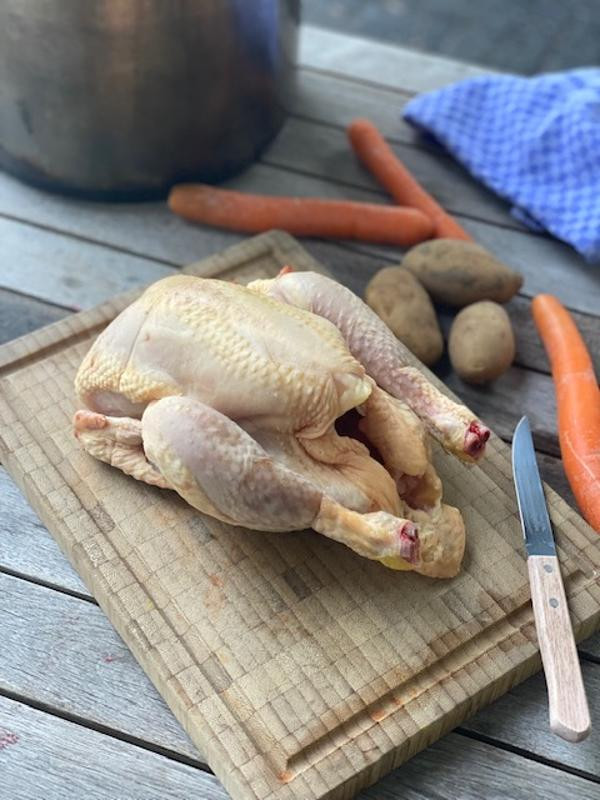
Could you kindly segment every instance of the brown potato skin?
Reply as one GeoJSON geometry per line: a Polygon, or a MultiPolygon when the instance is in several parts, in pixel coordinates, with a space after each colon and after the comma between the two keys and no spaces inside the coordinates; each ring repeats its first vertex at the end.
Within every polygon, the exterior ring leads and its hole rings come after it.
{"type": "Polygon", "coordinates": [[[426,365],[432,365],[439,359],[443,351],[444,344],[442,335],[432,303],[426,291],[412,274],[401,267],[387,267],[376,273],[367,286],[365,293],[366,302],[388,326],[397,337],[426,365]]]}
{"type": "Polygon", "coordinates": [[[458,313],[450,329],[448,348],[450,360],[455,371],[466,382],[480,384],[496,379],[508,369],[514,359],[515,353],[515,341],[512,326],[507,313],[501,305],[491,301],[480,301],[464,308],[458,313]]]}
{"type": "Polygon", "coordinates": [[[462,307],[481,300],[491,300],[504,304],[519,290],[523,282],[522,276],[497,259],[483,247],[471,242],[442,238],[425,242],[410,249],[403,258],[402,266],[411,271],[429,293],[434,301],[458,307],[462,307]]]}

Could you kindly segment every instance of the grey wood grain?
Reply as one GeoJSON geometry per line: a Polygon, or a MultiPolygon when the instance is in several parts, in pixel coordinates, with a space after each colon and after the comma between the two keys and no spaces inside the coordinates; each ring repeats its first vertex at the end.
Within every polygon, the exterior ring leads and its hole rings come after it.
{"type": "Polygon", "coordinates": [[[132,737],[138,737],[148,744],[164,748],[201,762],[205,759],[191,742],[151,682],[99,607],[75,597],[10,576],[0,574],[0,628],[2,632],[3,654],[0,669],[0,692],[15,694],[49,706],[62,713],[66,712],[132,737]]]}
{"type": "MultiPolygon", "coordinates": [[[[506,309],[511,319],[517,338],[517,345],[516,362],[523,366],[546,372],[550,370],[550,365],[543,345],[534,324],[529,300],[519,296],[514,298],[507,304],[506,309]]],[[[595,367],[596,373],[600,378],[600,322],[598,316],[572,312],[573,319],[585,342],[595,367]]],[[[600,297],[597,304],[600,313],[600,297]]]]}
{"type": "Polygon", "coordinates": [[[36,300],[21,294],[0,289],[0,344],[60,319],[69,313],[68,309],[36,300]]]}
{"type": "Polygon", "coordinates": [[[587,657],[593,658],[600,664],[600,634],[595,634],[595,635],[586,640],[579,645],[579,650],[587,657]]]}
{"type": "MultiPolygon", "coordinates": [[[[456,215],[460,222],[476,241],[506,263],[523,274],[524,284],[521,290],[522,295],[532,297],[539,293],[554,293],[568,308],[596,316],[600,301],[600,270],[588,264],[568,246],[545,236],[501,227],[481,221],[456,215]]],[[[370,254],[388,263],[398,263],[401,259],[401,252],[393,248],[370,244],[348,243],[348,250],[370,254]]],[[[355,189],[349,189],[355,195],[359,192],[355,189]]]]}
{"type": "MultiPolygon", "coordinates": [[[[164,203],[150,203],[115,207],[53,197],[2,178],[0,182],[0,213],[5,206],[7,192],[18,196],[10,203],[11,209],[20,208],[28,219],[86,239],[175,265],[189,262],[215,252],[242,239],[240,235],[180,221],[171,214],[164,203]]],[[[14,288],[17,283],[19,258],[25,263],[22,274],[32,287],[30,293],[42,299],[85,307],[101,286],[103,295],[131,287],[141,274],[159,277],[165,273],[165,264],[144,264],[142,259],[104,247],[100,249],[89,243],[63,241],[58,235],[29,226],[24,231],[17,222],[0,219],[0,233],[7,232],[0,258],[0,286],[14,288]],[[37,269],[46,247],[47,270],[37,269]],[[82,274],[91,278],[82,282],[82,274]]],[[[592,314],[597,312],[600,295],[600,272],[587,265],[570,248],[544,237],[500,227],[473,219],[461,218],[466,228],[485,246],[525,275],[524,294],[530,296],[542,291],[555,292],[570,308],[592,314]]],[[[337,184],[336,169],[331,165],[331,179],[319,178],[264,164],[255,164],[227,184],[233,188],[276,195],[320,196],[386,202],[382,192],[337,184]]],[[[398,262],[402,254],[399,249],[362,245],[343,245],[345,259],[359,258],[358,253],[370,254],[381,262],[398,262]]],[[[315,239],[302,241],[311,253],[315,239]]]]}
{"type": "Polygon", "coordinates": [[[228,795],[213,775],[195,767],[172,760],[143,748],[30,707],[23,703],[0,697],[0,751],[2,796],[14,800],[60,800],[80,797],[89,800],[178,800],[195,797],[211,800],[226,800],[228,795]]]}
{"type": "MultiPolygon", "coordinates": [[[[0,214],[17,221],[31,221],[37,225],[85,239],[88,242],[109,246],[120,252],[110,258],[121,258],[121,252],[137,255],[162,262],[167,266],[180,266],[221,250],[245,237],[227,232],[190,225],[169,212],[164,202],[130,203],[115,204],[80,200],[38,190],[0,172],[0,214]]],[[[85,269],[93,269],[98,259],[92,259],[85,269]]],[[[35,236],[35,230],[28,229],[29,236],[35,236]]],[[[8,264],[8,253],[4,258],[8,264]]]]}
{"type": "Polygon", "coordinates": [[[461,79],[490,73],[494,70],[437,56],[379,43],[374,41],[338,33],[311,26],[303,26],[300,40],[299,63],[304,66],[335,73],[357,80],[365,81],[413,92],[429,91],[461,79]]]}
{"type": "MultiPolygon", "coordinates": [[[[24,697],[62,713],[71,714],[129,737],[138,737],[147,745],[166,749],[201,762],[204,758],[193,745],[99,607],[77,598],[8,575],[0,575],[0,626],[3,638],[3,656],[0,668],[0,691],[24,697]]],[[[547,698],[543,680],[534,677],[514,689],[509,700],[501,700],[481,712],[462,726],[465,731],[482,733],[494,740],[536,753],[573,768],[584,769],[600,777],[599,733],[595,732],[586,745],[575,749],[554,736],[547,725],[547,698]],[[494,731],[495,706],[499,707],[499,729],[494,731]],[[535,741],[531,735],[532,729],[536,731],[535,741]]],[[[584,676],[593,715],[600,714],[600,664],[585,664],[584,676]]]]}
{"type": "MultiPolygon", "coordinates": [[[[313,240],[301,242],[315,258],[327,266],[334,276],[360,296],[364,296],[365,287],[377,270],[389,263],[401,263],[399,258],[382,260],[379,256],[353,249],[348,245],[313,240]]],[[[517,348],[516,365],[549,374],[551,369],[542,343],[535,327],[530,309],[531,301],[529,297],[519,294],[505,306],[514,326],[517,348]]],[[[600,376],[600,326],[597,316],[571,310],[573,318],[585,341],[599,376],[600,376]]],[[[437,313],[446,339],[456,310],[438,306],[437,313]]],[[[600,295],[597,302],[600,310],[600,295]]]]}
{"type": "Polygon", "coordinates": [[[85,586],[62,552],[54,539],[32,509],[24,496],[3,467],[0,466],[0,567],[36,580],[91,597],[85,586]]]}
{"type": "Polygon", "coordinates": [[[525,281],[520,294],[532,297],[539,293],[554,293],[568,307],[581,312],[596,315],[600,306],[600,270],[584,261],[573,249],[562,243],[545,236],[504,229],[476,220],[463,219],[464,226],[473,236],[478,243],[487,248],[507,263],[523,273],[525,281]]]}
{"type": "Polygon", "coordinates": [[[596,800],[600,793],[598,784],[575,775],[567,774],[557,769],[490,746],[485,743],[450,734],[428,748],[358,797],[371,800],[443,800],[447,798],[458,800],[552,800],[596,800]]]}
{"type": "MultiPolygon", "coordinates": [[[[195,767],[180,763],[126,741],[122,741],[7,698],[0,698],[0,752],[3,793],[12,800],[61,800],[66,797],[84,797],[89,800],[182,800],[193,797],[209,800],[225,800],[228,796],[214,776],[195,767]]],[[[506,800],[533,800],[542,797],[552,800],[589,800],[596,795],[597,784],[578,776],[566,774],[557,769],[455,734],[449,734],[358,796],[365,799],[402,800],[475,800],[499,798],[506,800]]]]}
{"type": "Polygon", "coordinates": [[[384,136],[392,141],[401,142],[415,146],[421,146],[421,138],[414,128],[401,119],[399,109],[414,96],[409,92],[375,85],[359,84],[354,80],[300,66],[297,72],[297,82],[291,93],[284,101],[287,111],[295,116],[344,129],[356,117],[363,116],[372,120],[384,136]]]}
{"type": "Polygon", "coordinates": [[[145,258],[140,258],[96,244],[84,241],[5,218],[0,218],[0,284],[2,288],[20,291],[25,286],[29,295],[73,309],[89,307],[122,291],[157,279],[171,273],[170,268],[145,258]]]}
{"type": "MultiPolygon", "coordinates": [[[[600,732],[595,727],[588,738],[574,747],[549,731],[548,707],[546,696],[546,685],[543,673],[538,673],[481,711],[461,727],[466,730],[490,738],[507,746],[526,750],[544,759],[569,766],[600,778],[600,732]]],[[[591,714],[594,719],[598,719],[600,714],[600,665],[584,661],[581,666],[591,714]]]]}
{"type": "MultiPolygon", "coordinates": [[[[511,319],[516,341],[516,348],[515,365],[550,374],[550,365],[544,347],[536,329],[531,311],[531,302],[529,298],[518,295],[504,306],[511,319]]],[[[596,372],[600,377],[600,323],[597,316],[571,311],[573,319],[585,342],[595,367],[596,372]]],[[[456,310],[438,307],[438,316],[445,340],[447,339],[452,322],[456,314],[456,310]]]]}
{"type": "MultiPolygon", "coordinates": [[[[277,138],[261,158],[262,163],[302,172],[318,178],[325,176],[334,177],[337,182],[351,186],[375,191],[388,202],[392,202],[388,195],[383,192],[370,173],[360,165],[350,146],[345,130],[311,121],[290,118],[277,138]]],[[[509,214],[509,205],[469,175],[467,171],[452,158],[440,150],[426,149],[390,140],[392,148],[400,160],[445,209],[454,215],[470,217],[520,230],[526,230],[509,214]]],[[[398,105],[397,115],[402,111],[398,105]]]]}
{"type": "MultiPolygon", "coordinates": [[[[67,310],[10,292],[0,290],[0,335],[7,340],[66,315],[67,310]]],[[[327,264],[339,279],[361,295],[369,279],[382,265],[381,258],[366,253],[350,251],[333,243],[310,241],[307,246],[315,256],[327,264]]],[[[89,304],[92,300],[99,302],[113,290],[124,291],[131,285],[131,278],[118,272],[106,275],[101,258],[99,257],[89,262],[84,273],[76,280],[77,262],[63,262],[61,269],[69,285],[71,301],[78,305],[89,304]],[[87,273],[89,280],[83,278],[87,273]]],[[[531,318],[528,300],[519,296],[506,306],[516,327],[518,348],[517,364],[548,372],[547,359],[531,318]]],[[[596,363],[600,368],[600,330],[594,316],[575,314],[575,320],[586,340],[596,363]]],[[[39,274],[32,288],[29,283],[26,288],[51,296],[55,302],[64,296],[61,284],[55,282],[56,272],[52,270],[39,274]]],[[[39,257],[53,251],[47,243],[56,241],[51,233],[42,230],[37,248],[39,257]]],[[[152,281],[156,276],[155,265],[139,266],[140,280],[152,281]]],[[[446,332],[455,313],[442,308],[440,318],[446,332]]],[[[27,226],[22,229],[23,238],[37,238],[38,230],[27,226]]],[[[4,274],[16,285],[19,277],[17,268],[4,274]]],[[[0,188],[12,181],[5,176],[0,176],[0,188]]],[[[73,201],[57,197],[57,203],[73,201]]],[[[26,194],[34,190],[19,186],[26,194]]],[[[214,232],[219,236],[228,237],[226,233],[214,232]]],[[[68,212],[68,207],[62,210],[68,212]]]]}

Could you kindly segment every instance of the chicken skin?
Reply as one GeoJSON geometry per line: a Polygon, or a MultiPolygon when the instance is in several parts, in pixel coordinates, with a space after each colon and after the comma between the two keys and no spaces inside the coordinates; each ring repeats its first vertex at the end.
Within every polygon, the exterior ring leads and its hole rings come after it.
{"type": "Polygon", "coordinates": [[[481,457],[490,431],[467,410],[442,394],[407,359],[406,350],[385,325],[358,297],[331,279],[311,272],[283,271],[276,279],[255,281],[246,287],[221,281],[181,275],[164,279],[152,285],[99,335],[80,366],[74,385],[83,408],[74,415],[75,435],[91,455],[146,483],[175,490],[192,506],[227,523],[265,531],[311,528],[395,569],[410,569],[434,577],[452,577],[459,570],[465,543],[464,525],[458,510],[442,503],[442,486],[431,461],[429,435],[462,460],[473,461],[481,457]],[[348,427],[352,435],[339,434],[348,427]]]}

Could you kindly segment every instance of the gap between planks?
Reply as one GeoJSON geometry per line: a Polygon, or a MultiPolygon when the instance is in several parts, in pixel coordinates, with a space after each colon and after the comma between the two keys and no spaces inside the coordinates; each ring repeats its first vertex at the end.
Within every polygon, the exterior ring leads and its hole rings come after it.
{"type": "MultiPolygon", "coordinates": [[[[41,788],[46,797],[64,797],[73,779],[86,795],[97,800],[105,800],[107,787],[113,796],[133,797],[133,786],[148,800],[157,800],[161,797],[177,798],[195,796],[222,798],[228,797],[213,776],[185,765],[155,759],[154,754],[135,749],[89,730],[74,731],[70,724],[8,699],[0,703],[10,739],[7,744],[15,745],[13,756],[8,762],[4,777],[4,787],[17,788],[17,796],[23,800],[37,799],[41,788]],[[29,783],[23,780],[29,759],[34,759],[33,780],[29,783]],[[72,751],[76,759],[68,777],[64,768],[69,766],[68,753],[72,751]],[[122,782],[115,773],[121,763],[127,771],[122,782]]],[[[524,800],[535,800],[539,789],[545,797],[553,788],[560,789],[555,800],[588,800],[593,784],[575,775],[569,784],[560,770],[526,761],[511,753],[499,751],[482,742],[466,739],[451,733],[358,796],[364,800],[384,797],[395,800],[409,795],[422,798],[435,796],[442,800],[454,800],[458,784],[463,800],[479,800],[492,785],[500,785],[494,775],[502,774],[502,795],[506,796],[510,786],[524,787],[519,796],[524,800]]]]}
{"type": "MultiPolygon", "coordinates": [[[[16,633],[21,625],[35,644],[27,660],[29,680],[25,685],[14,684],[21,672],[22,659],[13,657],[7,664],[8,670],[0,694],[44,712],[81,725],[203,769],[204,759],[187,739],[154,689],[142,679],[140,690],[150,692],[149,702],[132,705],[133,712],[118,718],[110,716],[111,699],[95,718],[86,715],[86,709],[96,708],[95,696],[86,691],[79,697],[76,692],[71,707],[58,707],[47,698],[70,697],[73,688],[72,679],[78,675],[89,674],[104,649],[117,654],[113,660],[120,661],[119,650],[123,651],[124,662],[117,673],[104,673],[97,678],[95,692],[112,691],[111,685],[113,681],[116,692],[111,704],[126,702],[127,690],[137,684],[135,671],[139,668],[124,644],[117,636],[100,610],[85,610],[81,616],[76,610],[78,602],[54,599],[48,604],[44,591],[31,593],[22,589],[19,580],[6,581],[3,592],[9,607],[14,609],[15,619],[8,640],[14,646],[16,633]],[[70,629],[69,620],[75,627],[72,634],[62,642],[58,650],[61,660],[74,658],[69,677],[43,683],[43,694],[32,695],[37,680],[44,680],[40,671],[56,629],[70,629]],[[58,614],[59,618],[35,636],[27,619],[49,607],[51,616],[58,614]],[[88,628],[93,636],[91,647],[98,652],[83,655],[78,651],[79,633],[88,628]],[[149,730],[153,727],[162,733],[152,740],[136,735],[138,729],[149,730]],[[161,719],[167,715],[176,727],[169,732],[161,719]],[[174,746],[164,746],[167,740],[174,746]]],[[[508,696],[499,699],[500,733],[498,737],[481,732],[476,728],[486,727],[486,708],[473,718],[472,729],[464,725],[456,731],[465,736],[559,769],[584,776],[587,772],[576,762],[563,764],[556,756],[560,753],[555,747],[552,758],[544,754],[543,740],[530,750],[507,740],[503,717],[508,696]]],[[[527,683],[512,690],[518,705],[519,695],[533,715],[533,724],[539,723],[540,712],[545,714],[545,691],[541,684],[522,695],[527,683]],[[541,694],[543,699],[530,707],[531,698],[541,694]]],[[[599,686],[600,670],[595,666],[590,669],[596,673],[592,681],[589,667],[585,673],[589,686],[599,686]]],[[[522,729],[516,739],[524,741],[522,729]]],[[[591,779],[599,781],[600,777],[590,773],[591,779]]],[[[544,731],[542,738],[551,736],[549,731],[544,731]]],[[[551,743],[560,745],[560,740],[551,739],[551,743]]]]}
{"type": "MultiPolygon", "coordinates": [[[[182,266],[178,262],[119,244],[62,228],[42,221],[38,221],[12,212],[0,211],[0,218],[56,234],[64,235],[91,245],[103,247],[129,256],[140,257],[164,266],[171,267],[182,266]]],[[[265,155],[256,161],[255,164],[280,173],[324,182],[333,186],[370,194],[371,198],[367,197],[359,198],[364,202],[390,202],[389,197],[385,192],[375,186],[371,187],[363,183],[337,177],[326,176],[316,170],[312,170],[278,162],[265,155]]],[[[516,223],[512,225],[508,220],[493,220],[476,214],[471,211],[457,210],[447,207],[447,211],[460,220],[466,220],[531,237],[545,238],[516,223]]],[[[377,246],[363,245],[349,241],[348,246],[353,249],[360,249],[366,253],[372,253],[377,246]]],[[[412,147],[420,152],[425,152],[422,148],[412,147]]],[[[326,126],[314,121],[312,124],[326,126]]],[[[456,170],[456,164],[450,165],[456,170]]],[[[380,252],[375,250],[376,255],[380,252]]],[[[480,184],[477,188],[482,188],[480,184]]]]}
{"type": "MultiPolygon", "coordinates": [[[[47,223],[0,211],[0,218],[47,232],[51,234],[77,240],[92,246],[102,248],[138,258],[170,268],[180,269],[185,266],[174,261],[168,260],[155,255],[150,255],[125,247],[118,243],[104,241],[78,232],[62,229],[47,223]]],[[[21,294],[26,297],[30,295],[9,286],[6,290],[21,294]]],[[[71,309],[73,306],[62,306],[58,303],[51,303],[60,307],[71,309]]]]}
{"type": "MultiPolygon", "coordinates": [[[[44,236],[65,234],[66,255],[73,251],[66,244],[71,233],[86,237],[85,247],[90,247],[90,242],[104,247],[107,254],[116,246],[113,255],[125,251],[140,253],[149,268],[166,270],[165,262],[172,267],[177,262],[191,261],[244,237],[220,230],[186,224],[170,213],[164,204],[131,205],[117,214],[112,206],[78,203],[59,197],[46,197],[9,179],[1,178],[2,205],[6,208],[9,202],[11,213],[19,203],[47,227],[44,236]],[[129,246],[133,239],[136,247],[129,246]]],[[[570,288],[564,299],[571,308],[596,313],[591,297],[596,289],[594,277],[569,248],[539,235],[502,228],[495,224],[466,220],[467,226],[479,241],[493,251],[502,253],[505,260],[520,267],[528,280],[524,294],[531,295],[543,290],[558,291],[564,285],[563,274],[566,269],[572,272],[570,288]],[[546,264],[543,279],[534,265],[539,263],[546,264]]],[[[340,196],[339,188],[332,179],[300,176],[286,170],[257,163],[229,184],[243,191],[257,191],[272,195],[285,194],[340,196]]],[[[345,250],[390,263],[398,262],[401,250],[350,243],[345,246],[345,250]]],[[[384,199],[377,190],[365,189],[344,190],[343,195],[358,200],[384,199]]],[[[19,231],[6,226],[22,224],[4,219],[7,247],[18,250],[15,240],[19,231]]],[[[128,255],[130,268],[134,268],[137,256],[128,255]]],[[[318,246],[320,240],[307,240],[307,248],[311,248],[311,241],[318,246]]],[[[94,261],[94,253],[90,252],[88,258],[94,261]]],[[[24,253],[30,261],[33,255],[24,253]]]]}
{"type": "MultiPolygon", "coordinates": [[[[398,256],[365,254],[357,248],[349,249],[342,243],[327,242],[323,240],[308,240],[305,245],[326,263],[333,259],[330,267],[337,278],[346,284],[353,283],[352,288],[360,293],[366,280],[382,263],[391,264],[398,262],[398,256]],[[353,268],[355,275],[351,275],[341,256],[343,252],[360,253],[359,268],[353,268]]],[[[74,309],[82,304],[88,306],[102,299],[113,284],[95,289],[97,278],[102,278],[107,266],[101,258],[91,258],[84,253],[82,257],[86,259],[91,275],[84,288],[78,289],[75,285],[66,287],[67,299],[61,301],[55,290],[49,298],[43,279],[36,295],[22,293],[15,283],[16,277],[4,291],[11,292],[15,291],[25,298],[63,308],[74,309]]],[[[507,307],[527,335],[520,343],[528,358],[522,360],[518,351],[515,364],[549,375],[549,367],[528,312],[528,294],[520,293],[507,307]]],[[[596,333],[594,314],[578,311],[567,303],[567,307],[576,315],[576,320],[584,333],[591,337],[590,350],[600,365],[600,335],[596,333]]],[[[145,284],[178,268],[175,264],[166,269],[160,260],[143,257],[148,269],[140,272],[140,283],[145,284]],[[157,275],[156,264],[162,264],[157,275]]],[[[56,250],[56,258],[65,250],[60,241],[64,238],[68,243],[71,237],[52,230],[49,235],[57,239],[57,243],[40,241],[38,249],[52,247],[56,250]]],[[[455,312],[446,309],[438,309],[440,322],[446,333],[455,312]]],[[[55,282],[68,281],[73,268],[56,272],[45,278],[46,282],[53,276],[55,282]]],[[[131,286],[131,277],[114,285],[114,291],[120,291],[131,286]]],[[[95,250],[112,249],[94,241],[95,250]]],[[[63,252],[75,260],[72,247],[63,252]]],[[[129,272],[141,266],[135,263],[127,266],[129,272]]],[[[43,234],[44,240],[48,233],[47,226],[43,234]]],[[[12,231],[12,238],[16,237],[17,231],[12,231]]]]}
{"type": "Polygon", "coordinates": [[[97,732],[147,751],[155,753],[176,762],[184,764],[209,774],[214,775],[210,767],[201,760],[192,758],[184,753],[161,746],[155,743],[94,720],[90,720],[80,715],[52,705],[46,702],[0,687],[0,696],[46,714],[75,724],[85,729],[97,732]]]}
{"type": "Polygon", "coordinates": [[[485,743],[524,758],[582,778],[600,784],[600,776],[594,774],[584,770],[564,764],[524,749],[507,742],[499,742],[491,736],[475,731],[470,731],[459,725],[454,731],[464,737],[485,743]]]}
{"type": "MultiPolygon", "coordinates": [[[[178,751],[163,747],[147,740],[100,723],[21,694],[0,688],[1,697],[60,720],[74,724],[86,730],[101,734],[148,752],[153,753],[173,762],[180,763],[214,777],[214,773],[206,763],[178,751]]],[[[544,757],[532,752],[475,731],[470,731],[459,725],[445,737],[452,734],[487,745],[518,757],[526,761],[531,761],[565,774],[569,774],[600,785],[600,777],[581,769],[544,757]]],[[[404,764],[397,769],[402,769],[404,764]]]]}
{"type": "Polygon", "coordinates": [[[19,571],[0,564],[0,574],[5,575],[20,580],[63,594],[99,607],[99,604],[93,595],[78,591],[61,585],[43,578],[36,577],[36,576],[19,571]]]}

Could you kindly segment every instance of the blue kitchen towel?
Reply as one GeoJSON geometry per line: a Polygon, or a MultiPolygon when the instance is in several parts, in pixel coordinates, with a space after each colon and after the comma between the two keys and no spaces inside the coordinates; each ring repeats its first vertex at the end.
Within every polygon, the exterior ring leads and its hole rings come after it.
{"type": "Polygon", "coordinates": [[[590,261],[600,260],[600,68],[584,68],[527,78],[509,75],[482,76],[461,81],[445,88],[418,96],[408,103],[404,110],[404,119],[436,139],[475,176],[496,192],[513,203],[512,215],[534,230],[546,230],[570,244],[590,261]]]}

